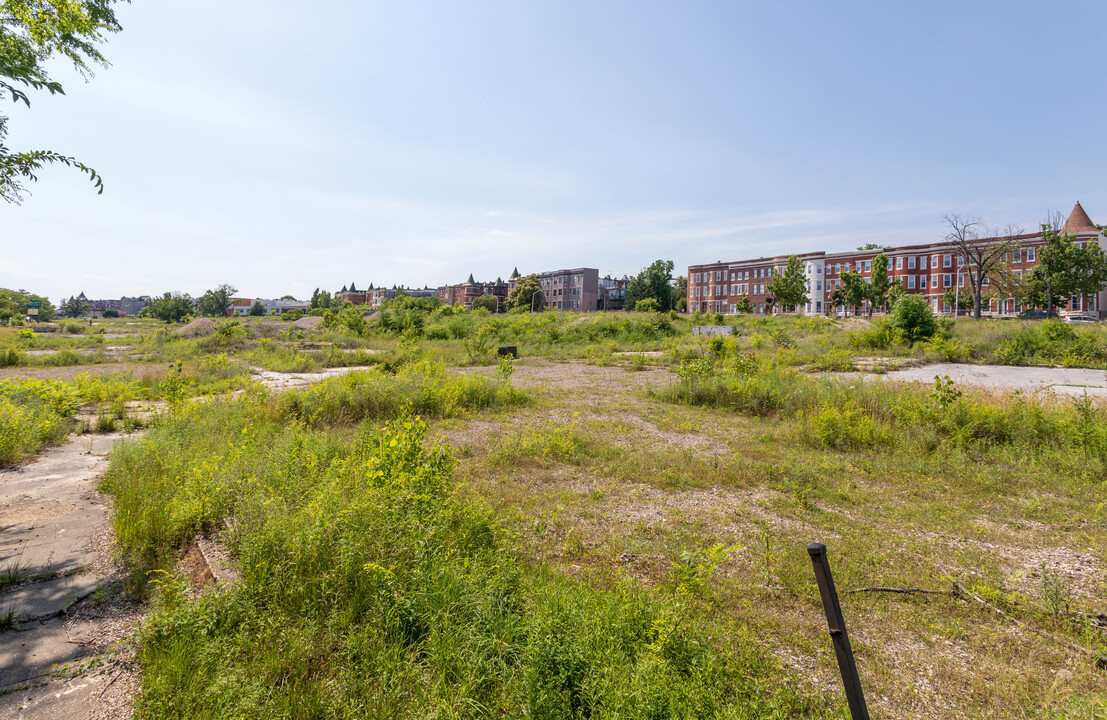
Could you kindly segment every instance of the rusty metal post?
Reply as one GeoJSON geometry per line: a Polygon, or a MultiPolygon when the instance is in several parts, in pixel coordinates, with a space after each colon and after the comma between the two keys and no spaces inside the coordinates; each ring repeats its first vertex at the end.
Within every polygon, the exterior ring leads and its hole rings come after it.
{"type": "Polygon", "coordinates": [[[852,650],[826,554],[826,546],[821,543],[812,543],[808,547],[827,620],[848,703],[853,720],[870,720],[852,650]]]}

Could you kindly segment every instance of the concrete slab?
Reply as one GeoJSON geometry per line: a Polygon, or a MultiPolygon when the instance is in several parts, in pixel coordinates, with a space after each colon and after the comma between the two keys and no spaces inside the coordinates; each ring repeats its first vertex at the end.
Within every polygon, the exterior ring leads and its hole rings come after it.
{"type": "Polygon", "coordinates": [[[13,719],[48,718],[59,720],[83,720],[93,714],[102,703],[102,698],[119,672],[116,668],[109,667],[70,678],[58,679],[47,682],[33,682],[0,696],[0,717],[13,719]]]}
{"type": "Polygon", "coordinates": [[[932,385],[936,375],[940,377],[948,376],[958,385],[988,388],[1004,391],[1018,390],[1025,393],[1054,392],[1067,395],[1081,395],[1086,389],[1089,396],[1107,397],[1107,371],[1094,369],[1038,367],[997,366],[944,363],[893,371],[872,377],[890,381],[909,382],[919,382],[932,385]]]}
{"type": "Polygon", "coordinates": [[[11,687],[45,677],[54,672],[56,666],[75,661],[89,654],[86,646],[72,640],[66,629],[64,618],[56,618],[42,622],[32,622],[22,625],[17,630],[4,632],[0,637],[0,689],[11,687]]]}
{"type": "Polygon", "coordinates": [[[102,579],[90,573],[78,573],[46,581],[32,582],[0,595],[0,612],[6,612],[11,608],[17,621],[44,617],[69,608],[74,602],[95,590],[102,579]]]}

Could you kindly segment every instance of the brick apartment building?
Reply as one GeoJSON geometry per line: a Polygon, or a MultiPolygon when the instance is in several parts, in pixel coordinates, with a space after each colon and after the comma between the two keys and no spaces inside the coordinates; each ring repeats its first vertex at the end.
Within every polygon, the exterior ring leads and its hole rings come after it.
{"type": "Polygon", "coordinates": [[[576,268],[551,271],[538,274],[546,309],[555,310],[566,310],[576,312],[596,312],[599,293],[599,283],[598,268],[576,268]]]}
{"type": "MultiPolygon", "coordinates": [[[[888,275],[891,280],[900,280],[907,292],[925,296],[935,313],[948,314],[953,310],[945,302],[944,295],[947,289],[959,289],[959,293],[972,293],[967,268],[955,245],[947,242],[935,243],[836,253],[814,252],[798,254],[807,278],[809,303],[798,310],[809,315],[825,315],[833,312],[831,294],[840,287],[842,274],[850,271],[859,272],[868,282],[872,277],[872,259],[883,253],[889,260],[888,275]]],[[[732,314],[743,297],[748,297],[755,314],[776,313],[781,309],[766,300],[771,295],[766,288],[774,270],[782,272],[790,256],[780,255],[774,257],[693,265],[688,268],[688,310],[732,314]]],[[[1107,247],[1107,236],[1091,220],[1078,202],[1061,228],[1060,233],[1074,235],[1080,244],[1091,242],[1107,247]]],[[[1037,265],[1037,250],[1043,243],[1042,232],[1019,235],[1012,239],[1018,244],[1009,255],[1009,266],[1016,275],[1022,275],[1037,265]]],[[[1107,311],[1107,288],[1094,295],[1071,298],[1068,312],[1102,315],[1107,311]]],[[[991,298],[989,306],[981,308],[983,312],[999,315],[1018,314],[1022,309],[1014,299],[991,298]]],[[[979,243],[1007,241],[1009,238],[980,238],[979,243]]]]}
{"type": "MultiPolygon", "coordinates": [[[[600,307],[601,289],[597,268],[575,268],[536,273],[542,291],[544,308],[550,310],[565,310],[575,312],[594,312],[600,307]]],[[[508,280],[509,293],[522,277],[516,267],[508,280]]]]}
{"type": "Polygon", "coordinates": [[[471,273],[466,282],[460,284],[438,287],[437,294],[439,301],[444,305],[458,305],[467,310],[471,309],[473,300],[485,294],[491,294],[497,298],[498,306],[501,310],[509,292],[509,284],[500,278],[493,282],[476,282],[471,273]]]}

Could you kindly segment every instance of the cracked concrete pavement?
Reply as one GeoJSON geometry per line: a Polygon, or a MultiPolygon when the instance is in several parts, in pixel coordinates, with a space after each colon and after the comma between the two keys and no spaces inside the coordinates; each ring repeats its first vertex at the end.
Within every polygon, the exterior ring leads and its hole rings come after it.
{"type": "Polygon", "coordinates": [[[109,450],[122,434],[74,436],[23,466],[0,470],[0,618],[11,612],[16,628],[0,632],[0,717],[27,718],[84,718],[97,714],[106,689],[119,677],[111,662],[103,656],[103,643],[93,641],[99,627],[96,618],[75,620],[71,613],[75,605],[93,596],[108,580],[111,574],[103,533],[111,508],[95,488],[107,466],[109,450]]]}

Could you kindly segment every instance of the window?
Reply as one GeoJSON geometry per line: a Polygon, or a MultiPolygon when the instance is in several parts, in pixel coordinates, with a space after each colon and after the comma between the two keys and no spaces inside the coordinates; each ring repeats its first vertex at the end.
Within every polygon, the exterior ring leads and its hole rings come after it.
{"type": "Polygon", "coordinates": [[[943,268],[950,268],[952,265],[952,255],[944,255],[942,258],[943,268]]]}
{"type": "Polygon", "coordinates": [[[903,269],[903,257],[897,257],[896,260],[896,269],[898,270],[903,269]]]}
{"type": "Polygon", "coordinates": [[[920,269],[928,269],[928,256],[920,256],[920,269]]]}
{"type": "Polygon", "coordinates": [[[919,277],[919,288],[925,290],[927,287],[927,276],[924,275],[919,277]]]}
{"type": "Polygon", "coordinates": [[[819,266],[816,266],[816,274],[822,274],[823,270],[823,268],[820,264],[819,266]]]}
{"type": "Polygon", "coordinates": [[[952,286],[952,274],[943,274],[943,283],[942,287],[948,288],[952,286]]]}
{"type": "Polygon", "coordinates": [[[865,262],[864,260],[865,271],[871,273],[871,260],[866,260],[865,262]]]}
{"type": "Polygon", "coordinates": [[[1026,248],[1026,258],[1027,262],[1032,262],[1036,261],[1036,248],[1026,248]]]}
{"type": "Polygon", "coordinates": [[[821,291],[822,289],[822,282],[817,280],[816,285],[816,291],[821,291]]]}
{"type": "Polygon", "coordinates": [[[907,281],[907,289],[915,289],[916,284],[916,280],[915,276],[908,276],[907,281]]]}
{"type": "Polygon", "coordinates": [[[1022,253],[1021,249],[1017,249],[1013,251],[1013,262],[1018,263],[1022,262],[1022,253]]]}
{"type": "Polygon", "coordinates": [[[908,269],[916,269],[916,256],[908,256],[908,269]]]}
{"type": "Polygon", "coordinates": [[[958,256],[957,259],[957,267],[960,267],[959,268],[964,266],[964,257],[962,256],[958,256]]]}

